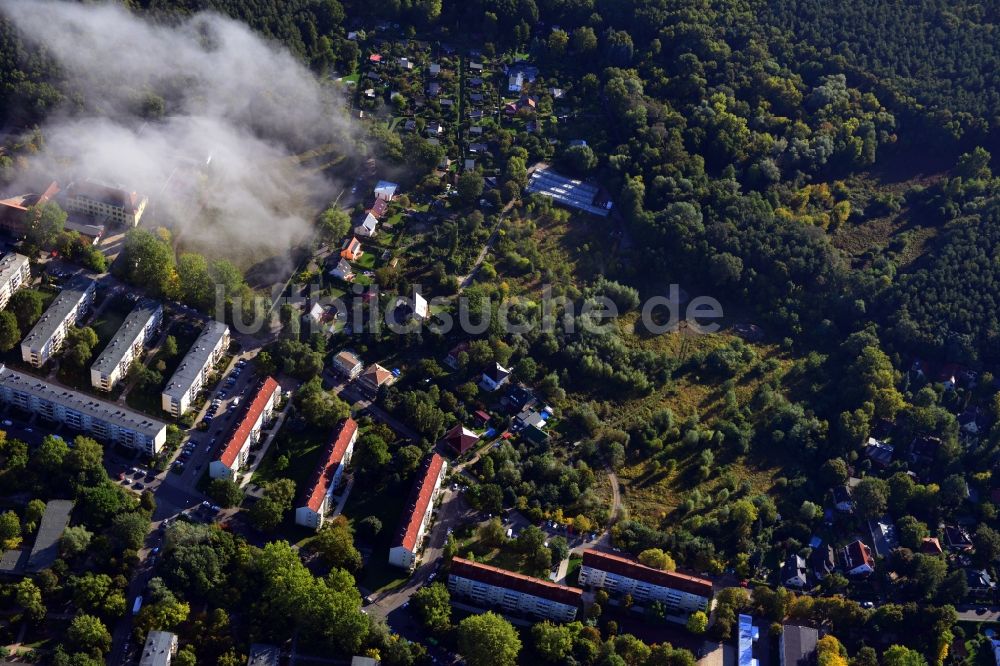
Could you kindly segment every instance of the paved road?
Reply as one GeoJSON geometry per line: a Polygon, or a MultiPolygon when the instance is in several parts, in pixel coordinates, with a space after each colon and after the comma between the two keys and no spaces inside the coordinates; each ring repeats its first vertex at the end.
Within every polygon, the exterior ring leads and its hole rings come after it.
{"type": "MultiPolygon", "coordinates": [[[[461,492],[447,488],[442,491],[442,500],[424,550],[420,559],[420,563],[406,583],[400,588],[376,596],[372,604],[367,606],[366,611],[370,614],[385,618],[408,602],[413,593],[428,582],[431,576],[438,569],[449,529],[454,529],[468,520],[476,513],[465,503],[461,492]]],[[[372,556],[384,556],[384,553],[376,553],[372,556]]]]}
{"type": "Polygon", "coordinates": [[[985,622],[983,621],[995,622],[1000,621],[1000,606],[980,607],[975,607],[963,606],[958,608],[958,620],[985,622]]]}
{"type": "Polygon", "coordinates": [[[336,374],[326,368],[323,377],[337,395],[355,407],[359,411],[366,410],[377,420],[386,424],[396,432],[417,443],[421,440],[421,435],[404,423],[394,417],[372,401],[369,397],[351,383],[345,381],[343,377],[336,374]]]}

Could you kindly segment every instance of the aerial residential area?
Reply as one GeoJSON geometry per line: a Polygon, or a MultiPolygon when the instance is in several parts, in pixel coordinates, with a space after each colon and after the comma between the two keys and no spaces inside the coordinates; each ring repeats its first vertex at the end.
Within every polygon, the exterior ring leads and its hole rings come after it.
{"type": "Polygon", "coordinates": [[[1000,45],[997,7],[976,0],[695,2],[638,0],[140,1],[0,0],[0,663],[65,666],[275,665],[1000,666],[1000,176],[1000,45]]]}

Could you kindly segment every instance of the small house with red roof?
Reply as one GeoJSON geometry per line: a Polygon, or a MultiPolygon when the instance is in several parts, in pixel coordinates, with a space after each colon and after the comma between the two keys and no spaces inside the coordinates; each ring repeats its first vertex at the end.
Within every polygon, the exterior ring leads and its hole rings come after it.
{"type": "Polygon", "coordinates": [[[463,454],[475,445],[479,440],[479,435],[461,424],[457,424],[445,434],[443,440],[444,444],[460,455],[463,454]]]}
{"type": "Polygon", "coordinates": [[[350,261],[357,261],[363,255],[363,251],[361,243],[357,237],[352,237],[345,245],[341,252],[341,257],[350,261]]]}
{"type": "Polygon", "coordinates": [[[345,468],[349,464],[358,435],[358,424],[353,418],[348,418],[339,425],[336,435],[329,444],[306,490],[301,503],[295,510],[295,523],[318,531],[324,524],[326,515],[330,509],[330,500],[342,481],[345,468]]]}

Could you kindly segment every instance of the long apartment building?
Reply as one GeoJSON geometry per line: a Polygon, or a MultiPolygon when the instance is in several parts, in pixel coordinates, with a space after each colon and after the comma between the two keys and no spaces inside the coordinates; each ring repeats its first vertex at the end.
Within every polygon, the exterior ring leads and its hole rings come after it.
{"type": "Polygon", "coordinates": [[[342,483],[344,470],[350,461],[358,435],[358,424],[353,418],[347,418],[338,428],[336,436],[328,446],[324,455],[303,498],[301,505],[296,508],[295,517],[296,524],[318,530],[324,525],[326,515],[330,509],[330,503],[333,493],[342,483]]]}
{"type": "Polygon", "coordinates": [[[558,585],[552,582],[509,571],[454,556],[451,562],[447,586],[453,594],[467,598],[478,606],[486,608],[501,608],[504,612],[531,616],[561,622],[569,622],[574,620],[582,603],[582,589],[558,585]]]}
{"type": "Polygon", "coordinates": [[[93,302],[97,284],[89,278],[80,278],[68,284],[54,300],[39,320],[21,343],[22,360],[35,367],[42,367],[60,348],[70,326],[77,325],[93,302]]]}
{"type": "Polygon", "coordinates": [[[433,453],[426,461],[417,475],[402,519],[389,551],[389,564],[406,569],[412,569],[416,563],[417,555],[431,521],[435,500],[447,470],[447,463],[439,454],[433,453]]]}
{"type": "Polygon", "coordinates": [[[5,307],[14,293],[21,287],[30,282],[31,273],[29,258],[17,253],[9,253],[0,258],[0,309],[5,307]]]}
{"type": "Polygon", "coordinates": [[[133,361],[139,357],[146,345],[158,331],[162,322],[163,309],[161,304],[151,299],[142,299],[131,311],[108,344],[91,367],[90,372],[92,386],[104,391],[111,391],[127,373],[133,361]]]}
{"type": "Polygon", "coordinates": [[[709,580],[674,572],[664,571],[645,566],[634,560],[609,553],[593,550],[585,550],[578,581],[581,585],[604,589],[610,593],[621,595],[629,594],[638,603],[658,601],[664,605],[670,613],[681,614],[707,610],[712,594],[712,584],[709,580]]]}
{"type": "Polygon", "coordinates": [[[186,413],[204,386],[212,370],[225,354],[230,344],[230,328],[225,324],[212,319],[205,327],[173,374],[161,395],[161,408],[175,417],[179,417],[186,413]]]}
{"type": "Polygon", "coordinates": [[[149,199],[137,193],[91,181],[85,180],[70,185],[64,193],[63,202],[67,211],[85,214],[100,220],[108,220],[122,226],[133,227],[138,225],[149,199]]]}
{"type": "Polygon", "coordinates": [[[124,445],[151,455],[158,453],[164,444],[166,437],[166,424],[119,405],[49,383],[36,377],[24,374],[0,365],[0,401],[52,422],[64,424],[70,428],[87,434],[108,443],[124,445]]]}
{"type": "Polygon", "coordinates": [[[244,412],[221,452],[219,458],[210,463],[210,478],[224,478],[235,481],[238,474],[245,466],[251,448],[259,439],[263,427],[270,419],[280,399],[281,389],[277,381],[271,377],[267,377],[258,388],[252,401],[244,412]]]}

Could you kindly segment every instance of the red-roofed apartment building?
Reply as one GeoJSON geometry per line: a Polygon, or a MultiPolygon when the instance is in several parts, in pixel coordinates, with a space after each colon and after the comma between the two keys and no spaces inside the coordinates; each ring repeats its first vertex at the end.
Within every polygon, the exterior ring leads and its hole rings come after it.
{"type": "Polygon", "coordinates": [[[585,550],[578,581],[581,585],[604,589],[621,596],[628,594],[638,603],[657,601],[665,605],[668,613],[679,614],[707,610],[713,587],[711,581],[693,576],[651,568],[631,559],[595,550],[585,550]]]}
{"type": "Polygon", "coordinates": [[[328,445],[325,456],[321,461],[305,494],[302,505],[296,508],[295,517],[296,524],[320,530],[330,509],[329,503],[333,493],[340,485],[345,467],[349,464],[358,435],[358,423],[351,418],[347,418],[340,426],[334,440],[328,445]]]}
{"type": "Polygon", "coordinates": [[[27,231],[29,221],[27,215],[28,208],[37,205],[43,205],[52,200],[59,191],[57,183],[53,180],[42,193],[32,193],[20,195],[6,199],[0,200],[0,228],[12,234],[20,236],[27,231]]]}
{"type": "Polygon", "coordinates": [[[500,607],[506,612],[529,615],[560,622],[569,622],[574,620],[582,603],[582,589],[563,586],[551,582],[460,558],[455,556],[451,562],[447,586],[452,593],[470,599],[477,605],[485,608],[500,607]]]}
{"type": "Polygon", "coordinates": [[[251,447],[258,441],[263,427],[270,419],[279,401],[281,393],[280,385],[271,377],[267,377],[258,389],[250,405],[243,414],[218,458],[210,463],[210,475],[211,479],[224,478],[235,481],[240,470],[245,466],[251,447]]]}
{"type": "Polygon", "coordinates": [[[430,524],[434,506],[434,502],[447,470],[447,464],[441,456],[434,452],[428,459],[418,473],[398,529],[389,552],[389,564],[410,570],[414,567],[425,533],[430,524]]]}

